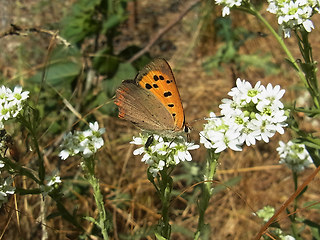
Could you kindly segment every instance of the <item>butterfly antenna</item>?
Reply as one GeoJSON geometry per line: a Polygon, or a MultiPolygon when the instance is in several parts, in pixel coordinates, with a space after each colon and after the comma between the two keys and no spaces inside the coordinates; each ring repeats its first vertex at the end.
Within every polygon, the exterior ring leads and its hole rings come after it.
{"type": "Polygon", "coordinates": [[[188,127],[192,130],[191,126],[190,125],[190,124],[198,121],[202,121],[210,119],[211,121],[211,119],[220,118],[224,117],[226,115],[218,115],[220,116],[210,117],[206,117],[195,119],[189,122],[188,127]]]}
{"type": "Polygon", "coordinates": [[[202,134],[200,131],[199,134],[200,135],[204,138],[209,142],[212,144],[213,144],[213,142],[202,134]]]}

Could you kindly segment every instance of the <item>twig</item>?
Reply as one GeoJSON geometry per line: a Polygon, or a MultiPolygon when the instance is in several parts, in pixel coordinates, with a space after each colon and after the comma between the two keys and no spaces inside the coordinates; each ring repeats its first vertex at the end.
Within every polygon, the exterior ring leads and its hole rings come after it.
{"type": "Polygon", "coordinates": [[[11,24],[11,25],[10,29],[4,32],[0,33],[0,39],[5,37],[8,36],[13,35],[26,36],[30,34],[31,33],[44,33],[51,36],[55,37],[56,39],[67,47],[68,47],[72,44],[68,42],[68,41],[57,34],[58,32],[45,29],[37,28],[34,27],[30,28],[24,28],[14,24],[11,24]]]}
{"type": "Polygon", "coordinates": [[[161,37],[178,23],[179,23],[182,18],[194,7],[199,3],[200,3],[200,0],[196,0],[190,3],[182,12],[178,17],[169,23],[156,34],[149,42],[145,47],[138,52],[132,57],[127,61],[130,63],[131,63],[136,60],[144,54],[149,51],[150,48],[154,45],[157,40],[161,38],[161,37]]]}
{"type": "Polygon", "coordinates": [[[297,197],[306,186],[310,183],[320,170],[320,166],[302,183],[304,184],[300,185],[296,192],[291,195],[288,200],[285,201],[285,202],[276,212],[269,220],[260,230],[256,237],[255,236],[255,240],[259,240],[263,234],[264,234],[267,229],[275,220],[286,207],[297,197]]]}

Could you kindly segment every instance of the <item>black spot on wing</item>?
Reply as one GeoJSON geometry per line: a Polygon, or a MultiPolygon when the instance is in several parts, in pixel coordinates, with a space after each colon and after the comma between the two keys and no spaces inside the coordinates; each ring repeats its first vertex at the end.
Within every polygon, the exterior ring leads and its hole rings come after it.
{"type": "Polygon", "coordinates": [[[164,97],[168,97],[173,95],[172,94],[169,90],[168,92],[164,92],[164,97]]]}
{"type": "Polygon", "coordinates": [[[146,89],[151,89],[153,87],[148,83],[145,84],[146,89]]]}

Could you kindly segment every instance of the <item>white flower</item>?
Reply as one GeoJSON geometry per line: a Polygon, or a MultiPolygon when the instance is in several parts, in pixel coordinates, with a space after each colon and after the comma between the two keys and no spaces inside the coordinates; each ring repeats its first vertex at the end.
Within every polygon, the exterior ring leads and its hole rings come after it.
{"type": "Polygon", "coordinates": [[[97,121],[93,123],[90,122],[89,125],[90,130],[91,128],[92,134],[93,135],[94,135],[98,137],[99,137],[105,132],[105,128],[99,128],[98,122],[97,121]]]}
{"type": "Polygon", "coordinates": [[[27,91],[22,92],[22,87],[18,86],[15,87],[13,93],[11,89],[4,87],[6,86],[1,86],[0,91],[0,126],[3,126],[3,122],[12,118],[15,118],[19,113],[22,109],[24,103],[29,96],[29,92],[27,91]]]}
{"type": "Polygon", "coordinates": [[[290,33],[291,29],[302,27],[308,32],[312,32],[310,31],[315,28],[310,18],[315,12],[319,12],[319,1],[294,0],[268,0],[269,4],[267,11],[274,14],[278,17],[278,22],[284,32],[284,37],[290,37],[290,33]]]}
{"type": "Polygon", "coordinates": [[[51,177],[51,178],[47,184],[47,186],[52,186],[58,183],[62,183],[61,182],[60,176],[55,175],[51,177]]]}
{"type": "Polygon", "coordinates": [[[59,153],[59,157],[63,160],[67,159],[69,157],[70,153],[70,151],[65,149],[63,150],[59,153]]]}
{"type": "Polygon", "coordinates": [[[279,163],[284,164],[286,164],[292,171],[296,172],[300,172],[302,171],[311,164],[312,164],[312,160],[308,152],[303,144],[298,144],[291,141],[290,140],[287,144],[281,141],[279,141],[279,147],[277,148],[278,154],[279,152],[280,159],[279,163]]]}
{"type": "Polygon", "coordinates": [[[29,92],[27,91],[22,92],[22,87],[20,86],[16,86],[13,91],[8,98],[8,99],[12,100],[11,99],[16,101],[19,102],[26,100],[29,96],[29,92]]]}
{"type": "Polygon", "coordinates": [[[215,3],[219,5],[224,5],[224,7],[222,11],[222,15],[223,17],[230,14],[230,8],[234,7],[235,6],[241,6],[242,2],[242,0],[215,0],[215,3]]]}
{"type": "Polygon", "coordinates": [[[225,6],[222,11],[222,16],[224,17],[230,14],[230,8],[226,6],[225,6]]]}
{"type": "Polygon", "coordinates": [[[133,141],[130,143],[137,145],[145,145],[133,151],[133,155],[139,155],[144,154],[141,160],[150,166],[148,171],[155,177],[158,173],[166,167],[168,167],[176,165],[182,161],[191,161],[192,157],[189,151],[199,148],[199,145],[194,145],[196,144],[186,142],[184,138],[181,136],[174,138],[161,137],[161,136],[155,134],[151,136],[145,133],[141,133],[139,137],[133,137],[133,141]],[[147,142],[149,144],[146,146],[147,142]]]}
{"type": "Polygon", "coordinates": [[[262,218],[264,222],[268,222],[270,218],[274,215],[275,211],[275,209],[273,207],[269,206],[264,206],[264,207],[256,212],[256,215],[260,218],[262,218]]]}
{"type": "Polygon", "coordinates": [[[239,151],[243,150],[241,149],[239,140],[240,132],[238,131],[233,131],[233,129],[229,129],[231,130],[227,130],[225,133],[219,132],[216,133],[214,138],[209,140],[215,143],[211,147],[216,149],[215,152],[217,153],[221,152],[227,148],[228,147],[235,151],[239,151]]]}
{"type": "Polygon", "coordinates": [[[46,180],[47,183],[45,185],[41,185],[40,187],[41,193],[43,196],[44,197],[49,193],[54,190],[54,189],[58,187],[59,183],[61,183],[62,182],[60,178],[61,177],[56,174],[58,173],[56,173],[51,176],[46,176],[45,180],[46,180]]]}
{"type": "Polygon", "coordinates": [[[82,132],[80,131],[75,131],[74,134],[70,132],[64,136],[64,141],[60,146],[62,149],[59,155],[63,161],[70,156],[73,156],[80,153],[85,159],[91,156],[96,153],[98,149],[99,149],[103,146],[104,142],[102,135],[106,130],[103,128],[99,129],[99,126],[97,122],[93,123],[89,123],[89,128],[91,129],[82,132]]]}
{"type": "Polygon", "coordinates": [[[287,235],[283,237],[280,237],[281,240],[295,240],[295,238],[289,235],[287,235]]]}
{"type": "Polygon", "coordinates": [[[240,78],[238,78],[236,82],[236,87],[232,89],[231,90],[228,94],[229,95],[233,97],[233,99],[235,102],[243,105],[244,104],[252,102],[256,104],[258,102],[258,98],[260,93],[263,89],[264,87],[260,85],[260,81],[257,82],[254,88],[252,88],[251,84],[248,82],[244,80],[242,82],[240,78]]]}
{"type": "Polygon", "coordinates": [[[207,148],[214,148],[217,153],[229,148],[236,151],[241,151],[241,145],[244,143],[249,146],[254,144],[258,141],[262,140],[266,142],[277,132],[284,134],[285,122],[287,118],[283,109],[284,106],[280,100],[283,96],[285,91],[280,89],[278,85],[273,88],[269,83],[266,88],[257,82],[253,88],[249,82],[237,78],[236,87],[232,88],[228,94],[233,99],[223,99],[220,106],[222,116],[218,118],[211,112],[207,124],[205,124],[204,129],[200,134],[200,141],[207,148]]]}

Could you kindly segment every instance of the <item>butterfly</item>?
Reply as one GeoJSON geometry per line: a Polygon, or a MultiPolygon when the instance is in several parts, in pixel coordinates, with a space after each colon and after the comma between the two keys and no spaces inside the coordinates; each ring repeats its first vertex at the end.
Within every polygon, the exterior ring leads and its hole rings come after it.
{"type": "Polygon", "coordinates": [[[177,86],[171,67],[165,59],[159,58],[152,61],[143,68],[137,75],[134,80],[124,80],[116,91],[115,103],[118,107],[119,111],[119,117],[129,121],[143,130],[168,136],[174,136],[184,132],[188,133],[190,128],[186,125],[184,112],[177,86]]]}

